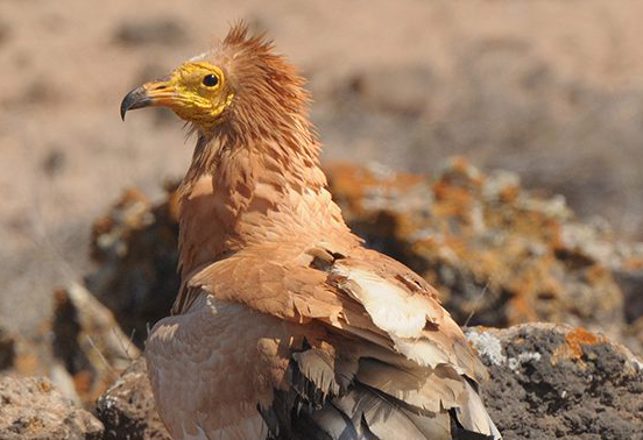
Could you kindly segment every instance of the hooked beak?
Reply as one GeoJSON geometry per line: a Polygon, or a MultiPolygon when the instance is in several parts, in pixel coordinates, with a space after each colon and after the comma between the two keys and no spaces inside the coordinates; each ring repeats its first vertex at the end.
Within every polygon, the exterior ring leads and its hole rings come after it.
{"type": "Polygon", "coordinates": [[[171,106],[177,101],[178,97],[175,89],[168,78],[162,80],[152,81],[130,91],[124,98],[121,103],[120,110],[120,114],[123,121],[127,111],[151,106],[171,106]]]}

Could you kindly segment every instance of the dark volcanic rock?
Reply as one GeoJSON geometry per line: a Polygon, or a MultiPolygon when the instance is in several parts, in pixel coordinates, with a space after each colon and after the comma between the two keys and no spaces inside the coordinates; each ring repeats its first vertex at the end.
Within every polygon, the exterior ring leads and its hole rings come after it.
{"type": "Polygon", "coordinates": [[[28,378],[15,378],[10,376],[0,377],[0,439],[5,440],[102,440],[103,426],[98,420],[87,411],[77,408],[56,389],[48,379],[36,377],[28,378]]]}
{"type": "Polygon", "coordinates": [[[128,190],[106,216],[99,219],[93,224],[92,257],[99,265],[99,270],[87,277],[86,281],[89,288],[101,301],[114,312],[116,318],[127,334],[132,335],[132,339],[141,346],[147,335],[147,329],[159,319],[169,314],[170,308],[179,289],[179,279],[177,273],[178,206],[176,193],[168,189],[168,198],[165,203],[155,206],[142,194],[135,190],[128,190]]]}
{"type": "Polygon", "coordinates": [[[489,369],[492,380],[482,385],[486,405],[505,440],[531,439],[606,440],[643,439],[643,364],[625,348],[610,342],[605,338],[582,329],[548,324],[527,324],[501,330],[495,329],[471,328],[467,335],[489,369]]]}
{"type": "Polygon", "coordinates": [[[105,426],[104,440],[171,440],[156,411],[150,385],[147,377],[146,364],[143,357],[134,362],[127,370],[98,401],[96,409],[97,414],[105,426]]]}

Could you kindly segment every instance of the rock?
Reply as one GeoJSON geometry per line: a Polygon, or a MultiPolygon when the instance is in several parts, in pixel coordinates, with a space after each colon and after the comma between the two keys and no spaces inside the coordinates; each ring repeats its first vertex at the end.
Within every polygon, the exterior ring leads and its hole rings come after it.
{"type": "Polygon", "coordinates": [[[54,291],[54,309],[52,318],[44,322],[28,337],[6,331],[0,327],[0,371],[5,374],[19,377],[38,376],[48,377],[60,393],[69,400],[87,407],[93,406],[96,400],[121,373],[140,353],[138,349],[120,329],[111,312],[80,284],[72,284],[65,288],[54,291]]]}
{"type": "MultiPolygon", "coordinates": [[[[82,401],[88,404],[93,403],[134,359],[139,356],[139,350],[120,329],[111,312],[83,287],[77,284],[73,284],[65,289],[60,289],[55,292],[54,316],[52,325],[53,339],[53,354],[64,366],[66,370],[72,377],[75,388],[82,401]]],[[[56,377],[62,377],[59,373],[56,377]]]]}
{"type": "MultiPolygon", "coordinates": [[[[470,342],[479,352],[490,373],[491,379],[481,386],[487,408],[506,440],[539,439],[593,440],[642,439],[643,421],[640,416],[643,409],[643,364],[625,348],[600,335],[578,328],[548,324],[525,324],[501,330],[479,327],[467,329],[467,336],[470,342]]],[[[169,439],[155,409],[144,360],[139,358],[98,401],[97,413],[105,428],[105,439],[169,439]]]]}
{"type": "Polygon", "coordinates": [[[99,265],[99,270],[88,276],[86,282],[89,288],[101,302],[111,309],[125,332],[132,335],[132,339],[141,346],[147,335],[147,329],[162,317],[167,315],[178,291],[179,281],[177,273],[178,199],[173,186],[168,186],[168,198],[166,202],[155,206],[143,195],[135,190],[128,190],[111,210],[109,214],[97,220],[94,224],[92,235],[92,257],[99,265]]]}
{"type": "Polygon", "coordinates": [[[454,158],[433,178],[339,164],[327,168],[332,191],[350,225],[372,246],[401,260],[422,275],[438,289],[447,308],[459,323],[504,327],[526,322],[545,321],[581,325],[605,332],[618,340],[626,331],[624,295],[614,277],[616,267],[621,266],[616,243],[609,230],[577,222],[561,197],[542,198],[522,189],[516,174],[501,172],[485,175],[461,158],[454,158]]]}
{"type": "Polygon", "coordinates": [[[145,359],[141,358],[132,363],[131,367],[127,370],[97,402],[96,413],[105,426],[104,440],[171,440],[158,415],[155,406],[150,385],[148,380],[145,359]]]}
{"type": "Polygon", "coordinates": [[[103,426],[98,420],[87,411],[75,407],[70,400],[64,398],[48,379],[39,377],[23,378],[19,379],[9,376],[0,377],[0,400],[1,404],[0,419],[0,439],[8,440],[102,440],[103,426]]]}
{"type": "Polygon", "coordinates": [[[486,405],[505,440],[562,438],[568,440],[600,440],[643,439],[643,364],[626,349],[602,336],[579,328],[549,324],[526,324],[504,329],[473,328],[468,330],[467,337],[480,354],[493,379],[481,385],[486,405]]]}

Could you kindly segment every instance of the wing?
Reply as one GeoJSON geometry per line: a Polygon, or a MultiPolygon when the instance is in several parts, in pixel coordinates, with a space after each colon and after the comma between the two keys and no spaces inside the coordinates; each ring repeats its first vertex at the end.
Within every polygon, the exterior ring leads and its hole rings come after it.
{"type": "Polygon", "coordinates": [[[272,406],[262,412],[271,431],[289,438],[381,438],[436,438],[500,438],[476,391],[476,382],[488,377],[485,368],[468,345],[460,328],[442,307],[433,288],[412,271],[396,261],[376,252],[357,247],[348,250],[335,248],[326,244],[310,247],[280,245],[245,250],[194,273],[186,287],[189,296],[196,298],[204,292],[219,300],[242,303],[254,310],[306,327],[321,325],[327,330],[322,338],[317,333],[306,338],[309,345],[293,352],[289,375],[290,389],[276,391],[272,406]],[[458,437],[457,432],[467,433],[467,437],[458,437]]]}

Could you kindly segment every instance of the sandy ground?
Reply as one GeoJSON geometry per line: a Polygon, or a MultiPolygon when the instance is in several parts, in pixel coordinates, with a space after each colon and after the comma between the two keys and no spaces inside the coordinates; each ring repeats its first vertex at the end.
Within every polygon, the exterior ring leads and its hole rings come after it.
{"type": "Polygon", "coordinates": [[[179,122],[163,111],[133,112],[124,125],[118,117],[119,102],[129,89],[172,68],[179,62],[207,48],[212,38],[224,35],[230,22],[243,17],[256,29],[265,30],[309,78],[315,101],[313,115],[326,145],[326,158],[378,162],[396,168],[431,172],[448,154],[464,154],[482,168],[501,167],[518,171],[529,186],[564,193],[581,216],[604,215],[623,236],[643,238],[643,47],[640,43],[641,1],[576,1],[554,2],[473,1],[469,2],[359,0],[314,2],[286,1],[172,1],[0,0],[0,319],[0,324],[28,332],[48,314],[51,288],[81,277],[89,268],[87,247],[90,224],[127,187],[136,186],[157,197],[163,180],[182,175],[192,150],[179,122]]]}

